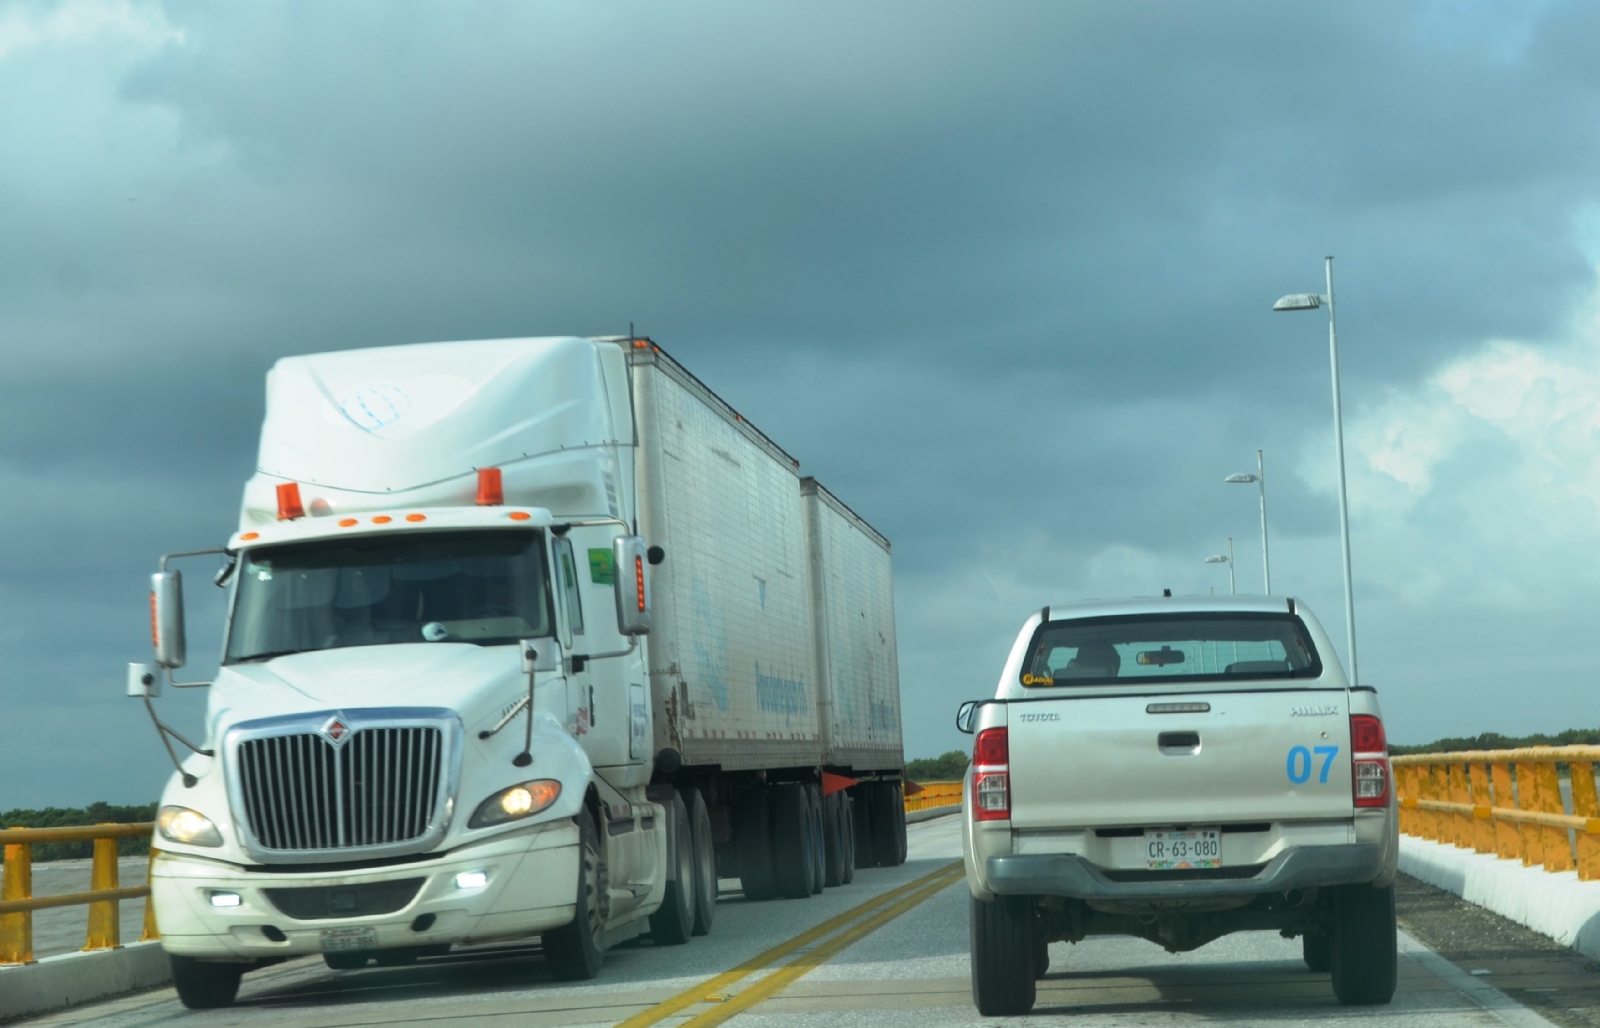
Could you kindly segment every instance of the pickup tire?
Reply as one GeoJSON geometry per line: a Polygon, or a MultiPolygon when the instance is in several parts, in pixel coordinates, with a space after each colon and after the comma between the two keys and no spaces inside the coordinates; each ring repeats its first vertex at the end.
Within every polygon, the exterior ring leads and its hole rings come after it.
{"type": "Polygon", "coordinates": [[[603,958],[606,913],[603,904],[609,886],[607,870],[600,848],[597,830],[588,809],[573,818],[579,829],[580,843],[574,919],[566,925],[543,933],[541,942],[553,977],[562,981],[589,980],[598,975],[603,958]]]}
{"type": "Polygon", "coordinates": [[[714,921],[719,888],[712,826],[708,808],[700,791],[694,787],[678,790],[688,814],[694,851],[695,885],[695,917],[693,934],[703,936],[709,933],[714,921]]]}
{"type": "Polygon", "coordinates": [[[194,958],[178,955],[170,955],[173,982],[181,1002],[188,1009],[213,1009],[231,1006],[236,998],[244,968],[242,964],[204,962],[194,958]]]}
{"type": "Polygon", "coordinates": [[[1302,948],[1303,958],[1309,970],[1326,974],[1331,968],[1332,939],[1326,934],[1320,933],[1307,933],[1302,936],[1302,948]]]}
{"type": "Polygon", "coordinates": [[[1035,943],[1029,918],[1028,901],[1025,897],[999,896],[993,901],[971,900],[970,921],[970,950],[973,999],[978,1012],[985,1016],[1013,1016],[1029,1013],[1036,1000],[1035,943]]]}
{"type": "Polygon", "coordinates": [[[812,838],[813,819],[807,791],[801,783],[783,783],[772,788],[772,843],[774,868],[779,894],[792,899],[807,898],[813,894],[813,884],[817,877],[815,863],[817,848],[812,838]]]}
{"type": "Polygon", "coordinates": [[[667,808],[670,829],[668,833],[668,858],[671,863],[671,877],[666,883],[662,905],[649,917],[652,939],[658,945],[682,945],[689,941],[693,933],[696,915],[696,867],[692,828],[687,811],[679,794],[674,790],[667,808]]]}
{"type": "Polygon", "coordinates": [[[1371,1005],[1388,1003],[1394,994],[1397,981],[1397,930],[1393,887],[1379,889],[1368,886],[1350,886],[1340,889],[1334,899],[1334,925],[1330,967],[1334,992],[1342,1005],[1371,1005]]]}
{"type": "Polygon", "coordinates": [[[745,898],[751,901],[761,901],[771,899],[777,895],[777,881],[775,873],[772,840],[770,798],[765,788],[755,788],[745,793],[737,808],[735,823],[735,844],[742,890],[745,898]]]}

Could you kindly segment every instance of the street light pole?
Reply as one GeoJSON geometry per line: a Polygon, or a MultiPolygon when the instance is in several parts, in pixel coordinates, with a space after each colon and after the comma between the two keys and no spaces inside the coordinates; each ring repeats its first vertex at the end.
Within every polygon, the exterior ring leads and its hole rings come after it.
{"type": "Polygon", "coordinates": [[[1351,684],[1359,684],[1348,517],[1348,502],[1343,435],[1340,372],[1337,343],[1332,264],[1334,258],[1328,255],[1325,259],[1326,294],[1293,294],[1282,297],[1274,305],[1273,310],[1304,310],[1315,309],[1325,304],[1329,312],[1330,352],[1334,422],[1338,476],[1341,540],[1347,626],[1347,643],[1351,684]]]}
{"type": "Polygon", "coordinates": [[[1264,595],[1270,595],[1270,568],[1266,506],[1264,484],[1264,460],[1263,451],[1258,448],[1258,472],[1254,474],[1244,473],[1233,474],[1224,479],[1225,483],[1233,484],[1258,483],[1260,488],[1261,530],[1264,579],[1264,595]]]}
{"type": "Polygon", "coordinates": [[[1228,537],[1228,563],[1230,578],[1230,595],[1237,595],[1234,558],[1234,554],[1233,537],[1228,537]]]}

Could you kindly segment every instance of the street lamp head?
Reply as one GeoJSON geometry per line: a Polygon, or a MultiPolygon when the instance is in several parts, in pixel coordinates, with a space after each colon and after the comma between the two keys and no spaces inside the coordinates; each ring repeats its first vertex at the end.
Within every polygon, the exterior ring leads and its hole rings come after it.
{"type": "Polygon", "coordinates": [[[1206,558],[1204,562],[1208,564],[1224,563],[1228,563],[1229,559],[1226,555],[1215,555],[1206,558]]]}
{"type": "Polygon", "coordinates": [[[1258,479],[1255,474],[1247,473],[1233,474],[1224,479],[1225,483],[1255,483],[1258,479]]]}
{"type": "Polygon", "coordinates": [[[1289,294],[1279,299],[1273,306],[1273,311],[1313,310],[1327,303],[1327,298],[1321,294],[1289,294]]]}

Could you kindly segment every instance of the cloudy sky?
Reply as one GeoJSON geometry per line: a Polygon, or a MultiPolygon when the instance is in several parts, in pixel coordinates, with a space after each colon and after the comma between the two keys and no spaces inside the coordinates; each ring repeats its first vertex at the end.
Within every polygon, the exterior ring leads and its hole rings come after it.
{"type": "MultiPolygon", "coordinates": [[[[1269,312],[1279,294],[1322,289],[1323,255],[1337,255],[1361,677],[1379,688],[1393,740],[1600,725],[1593,626],[1600,593],[1600,302],[1600,6],[1585,2],[1313,3],[523,3],[227,5],[97,0],[9,3],[0,19],[0,807],[153,799],[167,772],[142,709],[120,696],[124,663],[147,658],[146,579],[159,552],[217,544],[235,522],[240,487],[253,468],[265,369],[286,354],[440,339],[642,331],[657,339],[894,541],[908,755],[960,747],[949,718],[956,701],[989,693],[1020,620],[1047,601],[1227,588],[1226,568],[1203,563],[1234,537],[1240,591],[1261,590],[1256,493],[1221,481],[1267,451],[1274,590],[1300,596],[1344,639],[1325,316],[1269,312]]],[[[201,694],[160,701],[180,726],[197,726],[201,694]]],[[[215,648],[196,610],[192,649],[215,648]]]]}

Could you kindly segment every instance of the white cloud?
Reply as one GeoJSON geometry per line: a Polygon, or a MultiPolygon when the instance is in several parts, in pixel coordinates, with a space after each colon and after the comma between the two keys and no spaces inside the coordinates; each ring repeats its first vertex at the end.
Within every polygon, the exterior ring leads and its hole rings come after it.
{"type": "Polygon", "coordinates": [[[22,51],[50,44],[80,42],[101,37],[113,37],[143,48],[154,48],[170,43],[183,43],[183,31],[171,25],[160,8],[153,5],[136,5],[125,0],[67,0],[62,3],[31,5],[20,4],[0,9],[0,62],[22,51]]]}

